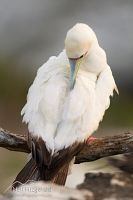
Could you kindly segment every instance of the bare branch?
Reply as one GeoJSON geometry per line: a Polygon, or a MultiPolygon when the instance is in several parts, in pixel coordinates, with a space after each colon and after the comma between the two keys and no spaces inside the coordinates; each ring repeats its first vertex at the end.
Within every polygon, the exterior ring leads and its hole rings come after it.
{"type": "Polygon", "coordinates": [[[133,144],[133,133],[124,133],[124,134],[112,136],[108,136],[103,138],[97,139],[92,142],[91,143],[90,145],[86,145],[84,148],[76,157],[75,163],[78,164],[84,162],[88,162],[96,160],[101,158],[110,156],[115,155],[127,153],[131,152],[131,147],[133,144]]]}
{"type": "MultiPolygon", "coordinates": [[[[88,145],[86,144],[81,152],[77,155],[75,160],[75,164],[78,164],[84,162],[88,162],[96,160],[104,157],[121,154],[131,152],[131,145],[133,145],[133,133],[124,133],[124,134],[112,136],[108,136],[103,138],[98,138],[92,142],[88,145]]],[[[16,135],[7,131],[0,129],[0,147],[3,147],[9,150],[22,152],[29,153],[30,153],[30,150],[28,145],[26,136],[22,135],[16,135]]]]}
{"type": "Polygon", "coordinates": [[[22,135],[17,135],[4,130],[1,127],[0,130],[0,147],[2,147],[12,151],[16,151],[30,153],[30,149],[29,149],[26,136],[22,135]]]}
{"type": "Polygon", "coordinates": [[[94,200],[93,196],[95,195],[90,191],[88,190],[81,190],[65,187],[54,184],[53,184],[46,182],[38,181],[36,182],[29,182],[29,183],[25,185],[23,184],[18,188],[8,192],[3,198],[0,198],[0,200],[15,200],[13,199],[22,200],[27,200],[31,199],[36,200],[74,200],[94,200]]]}
{"type": "Polygon", "coordinates": [[[132,200],[133,198],[133,176],[130,174],[122,172],[123,173],[103,173],[99,172],[101,173],[88,173],[85,175],[85,179],[83,183],[79,185],[78,186],[77,188],[81,190],[87,190],[91,192],[92,192],[94,198],[92,199],[99,200],[132,200]]]}

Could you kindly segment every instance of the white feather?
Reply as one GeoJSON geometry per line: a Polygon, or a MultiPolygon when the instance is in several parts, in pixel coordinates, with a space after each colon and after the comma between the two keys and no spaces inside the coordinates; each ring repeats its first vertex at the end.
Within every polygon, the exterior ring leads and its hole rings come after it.
{"type": "Polygon", "coordinates": [[[98,43],[95,43],[88,56],[85,57],[84,61],[80,67],[76,80],[76,82],[73,90],[70,91],[69,86],[69,79],[70,69],[68,60],[65,50],[57,57],[52,57],[38,70],[37,75],[32,85],[29,90],[27,98],[27,102],[21,113],[24,116],[22,120],[28,124],[29,132],[34,136],[42,137],[44,141],[46,141],[47,148],[52,150],[54,152],[67,147],[71,145],[76,141],[81,142],[86,139],[98,128],[99,124],[102,119],[106,109],[110,106],[110,98],[113,94],[113,90],[117,88],[110,68],[107,64],[105,51],[99,47],[98,43]]]}

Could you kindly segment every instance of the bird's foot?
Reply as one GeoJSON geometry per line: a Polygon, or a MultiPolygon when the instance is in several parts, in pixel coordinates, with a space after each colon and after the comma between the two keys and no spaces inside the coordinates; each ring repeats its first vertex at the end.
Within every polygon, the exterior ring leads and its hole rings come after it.
{"type": "Polygon", "coordinates": [[[93,136],[91,136],[87,139],[86,143],[89,144],[95,141],[97,138],[93,136]]]}

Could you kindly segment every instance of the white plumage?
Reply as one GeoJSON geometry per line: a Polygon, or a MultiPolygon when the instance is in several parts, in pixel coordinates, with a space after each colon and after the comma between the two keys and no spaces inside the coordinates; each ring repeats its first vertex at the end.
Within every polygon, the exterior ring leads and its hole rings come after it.
{"type": "Polygon", "coordinates": [[[84,24],[77,24],[68,32],[66,40],[66,49],[56,57],[52,57],[42,66],[38,69],[37,75],[32,85],[29,90],[27,98],[27,102],[23,109],[21,114],[24,115],[23,120],[28,124],[29,132],[34,136],[42,137],[45,142],[48,149],[54,153],[61,149],[65,148],[71,145],[76,141],[81,142],[88,138],[98,127],[99,123],[102,119],[106,109],[110,106],[110,98],[113,94],[114,88],[117,92],[117,88],[110,68],[107,63],[105,52],[99,45],[95,35],[91,28],[84,24]],[[68,56],[76,57],[81,56],[82,53],[86,53],[83,59],[77,74],[76,80],[74,88],[70,91],[69,79],[70,81],[70,66],[68,56]],[[84,42],[86,38],[89,42],[87,48],[85,42],[84,42]],[[83,48],[84,52],[81,52],[83,48]],[[80,40],[82,44],[80,45],[80,40]]]}

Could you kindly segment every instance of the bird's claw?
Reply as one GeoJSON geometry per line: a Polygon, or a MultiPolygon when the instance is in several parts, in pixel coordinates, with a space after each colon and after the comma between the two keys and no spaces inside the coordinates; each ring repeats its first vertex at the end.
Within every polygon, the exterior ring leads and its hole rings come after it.
{"type": "Polygon", "coordinates": [[[97,138],[93,136],[91,136],[87,139],[86,143],[89,144],[95,141],[97,138]]]}

